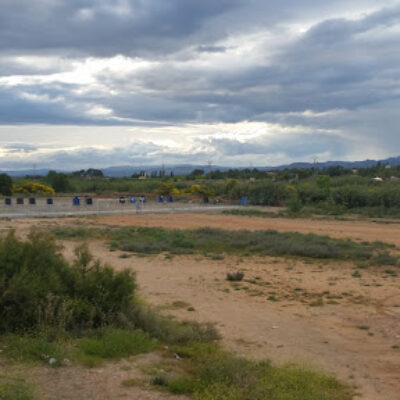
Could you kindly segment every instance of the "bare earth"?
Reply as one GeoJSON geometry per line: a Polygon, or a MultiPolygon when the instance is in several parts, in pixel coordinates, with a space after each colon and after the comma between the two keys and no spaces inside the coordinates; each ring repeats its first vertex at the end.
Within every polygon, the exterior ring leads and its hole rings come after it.
{"type": "MultiPolygon", "coordinates": [[[[242,258],[227,256],[222,260],[214,260],[197,255],[169,257],[161,256],[120,258],[122,252],[109,252],[106,242],[91,241],[90,246],[96,256],[118,269],[129,268],[136,271],[141,293],[146,300],[178,318],[215,322],[223,336],[223,344],[240,354],[254,358],[268,358],[277,363],[293,361],[333,374],[356,388],[360,400],[400,400],[400,350],[392,347],[400,344],[400,278],[385,273],[387,266],[361,270],[361,278],[353,277],[354,263],[320,262],[308,263],[292,259],[250,257],[242,258]],[[245,271],[245,281],[235,285],[225,281],[226,272],[239,270],[245,271]],[[172,303],[180,301],[183,306],[177,309],[172,303]],[[193,312],[186,310],[190,306],[195,307],[193,312]]],[[[22,235],[30,225],[48,226],[79,223],[98,225],[121,225],[154,226],[179,229],[206,226],[228,229],[274,229],[280,231],[293,231],[360,240],[389,242],[400,246],[400,223],[379,224],[369,221],[345,221],[251,218],[219,215],[189,214],[152,215],[148,214],[75,219],[45,219],[0,221],[0,229],[16,228],[22,235]]],[[[44,372],[41,379],[59,388],[68,381],[70,387],[86,387],[85,391],[75,391],[75,397],[64,398],[90,398],[109,399],[124,396],[131,399],[157,399],[166,397],[155,392],[144,393],[142,389],[134,388],[124,389],[118,396],[109,388],[121,382],[120,365],[79,372],[69,367],[56,372],[44,372]],[[109,374],[119,375],[116,380],[109,379],[109,374]],[[76,393],[89,393],[82,397],[76,393]]],[[[75,242],[65,242],[65,254],[71,258],[75,242]]],[[[47,394],[45,399],[59,398],[47,394]]]]}

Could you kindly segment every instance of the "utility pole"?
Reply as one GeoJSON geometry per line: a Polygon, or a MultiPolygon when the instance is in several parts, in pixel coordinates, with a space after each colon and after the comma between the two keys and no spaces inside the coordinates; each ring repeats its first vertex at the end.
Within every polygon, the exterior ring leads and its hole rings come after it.
{"type": "Polygon", "coordinates": [[[319,157],[315,156],[313,158],[314,171],[314,175],[318,174],[317,173],[318,163],[318,158],[319,157]]]}
{"type": "Polygon", "coordinates": [[[212,169],[212,160],[208,160],[208,169],[209,171],[208,172],[210,173],[212,169]]]}

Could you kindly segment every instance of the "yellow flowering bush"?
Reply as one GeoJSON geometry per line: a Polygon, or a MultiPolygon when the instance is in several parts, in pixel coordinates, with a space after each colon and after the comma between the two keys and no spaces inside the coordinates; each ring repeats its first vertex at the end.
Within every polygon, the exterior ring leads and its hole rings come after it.
{"type": "Polygon", "coordinates": [[[18,193],[22,194],[26,193],[37,194],[55,194],[55,192],[53,188],[49,186],[39,183],[33,182],[29,182],[22,185],[17,185],[13,184],[12,188],[12,192],[14,193],[18,193]]]}

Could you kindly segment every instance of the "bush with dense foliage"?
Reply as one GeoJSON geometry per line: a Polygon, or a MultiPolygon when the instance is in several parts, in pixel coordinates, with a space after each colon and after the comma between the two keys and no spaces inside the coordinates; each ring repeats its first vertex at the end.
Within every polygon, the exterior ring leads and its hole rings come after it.
{"type": "Polygon", "coordinates": [[[25,242],[19,240],[12,232],[0,240],[0,333],[33,329],[43,326],[53,326],[68,330],[99,327],[116,321],[129,310],[136,286],[134,276],[128,271],[116,272],[110,267],[102,265],[99,261],[93,261],[85,245],[76,249],[76,260],[72,265],[68,264],[62,256],[53,236],[38,230],[32,230],[25,242]]]}
{"type": "Polygon", "coordinates": [[[12,187],[12,192],[14,193],[18,193],[25,194],[23,193],[36,194],[49,194],[51,195],[55,193],[55,190],[51,187],[40,183],[34,182],[29,182],[19,185],[15,185],[15,183],[12,187]]]}
{"type": "Polygon", "coordinates": [[[265,181],[257,184],[252,187],[249,191],[249,199],[252,204],[257,204],[267,206],[280,206],[284,204],[287,199],[291,198],[292,195],[290,190],[283,184],[278,183],[274,183],[270,181],[265,181]]]}
{"type": "Polygon", "coordinates": [[[59,193],[63,193],[67,192],[70,188],[70,183],[67,175],[63,173],[58,173],[55,171],[49,171],[46,177],[46,181],[55,191],[59,193]]]}
{"type": "Polygon", "coordinates": [[[0,194],[8,196],[11,195],[12,189],[12,180],[10,176],[4,173],[3,173],[1,174],[0,175],[0,194]]]}

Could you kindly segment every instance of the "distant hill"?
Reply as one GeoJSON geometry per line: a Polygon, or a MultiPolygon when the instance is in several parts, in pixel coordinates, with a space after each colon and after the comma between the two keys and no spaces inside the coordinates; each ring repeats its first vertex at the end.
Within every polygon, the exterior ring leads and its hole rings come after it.
{"type": "MultiPolygon", "coordinates": [[[[347,169],[356,168],[366,168],[374,166],[380,163],[383,165],[390,165],[392,168],[400,164],[400,156],[396,157],[392,157],[387,159],[381,160],[377,160],[351,161],[335,161],[319,162],[317,165],[319,169],[324,169],[333,166],[341,166],[347,169]]],[[[315,167],[313,163],[296,162],[291,164],[274,167],[268,167],[265,169],[295,169],[300,168],[306,169],[315,167]]]]}
{"type": "MultiPolygon", "coordinates": [[[[116,166],[102,169],[104,175],[110,177],[128,177],[135,173],[139,173],[144,170],[150,176],[152,172],[162,170],[162,166],[142,166],[138,167],[130,166],[116,166]]],[[[176,175],[185,175],[191,173],[195,169],[202,169],[206,172],[211,168],[207,165],[199,165],[186,164],[182,165],[172,165],[164,167],[165,173],[168,177],[172,171],[176,175]]],[[[212,166],[212,169],[227,170],[232,167],[212,166]]]]}
{"type": "MultiPolygon", "coordinates": [[[[349,162],[343,161],[330,161],[318,163],[318,169],[324,169],[333,166],[341,166],[345,168],[365,168],[373,166],[379,162],[384,165],[396,166],[400,164],[400,156],[396,157],[392,157],[384,160],[369,160],[349,162]]],[[[140,173],[140,171],[145,171],[149,176],[152,171],[158,171],[162,169],[160,166],[143,166],[139,167],[129,166],[116,166],[102,169],[104,175],[110,177],[128,177],[135,173],[140,173]]],[[[260,170],[273,170],[302,168],[307,169],[315,167],[313,163],[298,162],[290,164],[272,167],[270,166],[246,167],[220,166],[216,165],[212,165],[212,170],[217,170],[224,171],[235,168],[240,169],[251,168],[256,168],[260,170]]],[[[171,165],[164,168],[166,175],[170,175],[171,171],[176,175],[183,175],[191,173],[195,169],[202,169],[207,173],[210,169],[210,165],[199,165],[185,164],[183,165],[171,165]]]]}
{"type": "MultiPolygon", "coordinates": [[[[0,173],[6,173],[12,177],[21,177],[25,176],[30,175],[40,176],[47,175],[49,169],[40,169],[36,170],[30,169],[32,170],[0,170],[0,173]]],[[[62,171],[57,171],[60,172],[62,171]]]]}
{"type": "MultiPolygon", "coordinates": [[[[333,161],[321,162],[317,164],[319,169],[324,169],[333,166],[341,166],[345,168],[365,168],[374,166],[379,163],[393,167],[400,164],[400,156],[388,158],[383,160],[345,161],[333,161]]],[[[129,177],[133,174],[137,174],[144,170],[150,176],[152,172],[161,170],[162,166],[113,166],[100,169],[106,177],[129,177]]],[[[260,170],[268,170],[295,169],[307,169],[315,167],[313,163],[299,162],[291,164],[271,167],[269,166],[247,167],[220,166],[216,165],[212,165],[212,170],[216,170],[225,171],[231,169],[235,169],[256,168],[260,170]]],[[[210,169],[210,165],[203,165],[183,164],[181,165],[170,165],[164,167],[165,173],[168,177],[172,171],[174,175],[183,175],[188,174],[195,169],[202,169],[207,173],[210,169]]],[[[19,177],[29,175],[33,175],[42,176],[48,173],[49,169],[40,169],[36,170],[8,170],[0,171],[0,173],[6,173],[13,177],[19,177]]],[[[57,172],[62,172],[69,173],[73,171],[57,170],[57,172]]]]}

